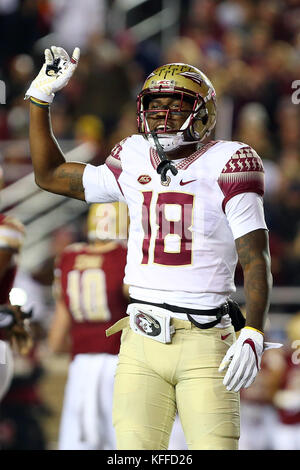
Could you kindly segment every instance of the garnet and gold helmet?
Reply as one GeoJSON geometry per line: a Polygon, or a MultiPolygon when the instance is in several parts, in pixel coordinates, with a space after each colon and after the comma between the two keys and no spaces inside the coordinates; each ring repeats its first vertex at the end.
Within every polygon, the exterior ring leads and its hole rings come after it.
{"type": "Polygon", "coordinates": [[[88,214],[87,221],[87,229],[89,241],[93,242],[97,240],[126,240],[128,231],[128,216],[127,205],[122,202],[117,202],[113,203],[97,203],[91,204],[88,214]]]}
{"type": "Polygon", "coordinates": [[[168,96],[170,94],[175,95],[180,98],[182,104],[183,99],[192,102],[192,111],[181,127],[176,131],[171,132],[167,130],[167,116],[165,123],[165,129],[159,130],[159,137],[163,137],[163,134],[169,134],[171,148],[175,148],[185,143],[199,142],[209,135],[216,122],[216,94],[212,84],[205,74],[195,67],[187,64],[179,63],[171,63],[159,67],[152,72],[147,78],[137,99],[137,111],[138,131],[146,136],[151,141],[151,136],[147,120],[147,116],[152,111],[148,111],[148,106],[149,102],[153,96],[158,95],[168,96]]]}

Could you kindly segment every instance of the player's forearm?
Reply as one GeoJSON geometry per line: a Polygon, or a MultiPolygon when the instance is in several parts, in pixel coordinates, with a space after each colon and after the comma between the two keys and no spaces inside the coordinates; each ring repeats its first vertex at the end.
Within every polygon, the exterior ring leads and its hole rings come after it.
{"type": "Polygon", "coordinates": [[[50,116],[50,111],[39,107],[30,103],[30,142],[31,156],[34,169],[36,184],[43,189],[52,192],[84,200],[84,191],[82,183],[82,179],[84,164],[67,162],[52,132],[50,116]]]}
{"type": "Polygon", "coordinates": [[[268,246],[268,239],[267,232],[263,230],[256,230],[236,240],[237,249],[244,276],[244,290],[246,302],[246,324],[263,332],[269,307],[272,284],[272,277],[270,267],[270,258],[268,246]]]}
{"type": "Polygon", "coordinates": [[[42,187],[50,180],[53,175],[54,170],[61,164],[65,163],[65,159],[52,133],[50,118],[50,113],[47,107],[44,109],[30,103],[30,144],[31,156],[35,175],[36,183],[42,187]]]}
{"type": "Polygon", "coordinates": [[[271,288],[272,288],[272,276],[271,276],[267,260],[261,259],[249,266],[247,270],[244,271],[244,288],[246,303],[246,326],[250,326],[264,332],[265,322],[269,308],[271,288]]]}
{"type": "Polygon", "coordinates": [[[70,336],[69,336],[71,325],[71,318],[66,306],[63,300],[57,300],[54,314],[52,320],[51,325],[48,332],[48,346],[51,352],[56,353],[63,353],[70,352],[71,347],[70,336]]]}

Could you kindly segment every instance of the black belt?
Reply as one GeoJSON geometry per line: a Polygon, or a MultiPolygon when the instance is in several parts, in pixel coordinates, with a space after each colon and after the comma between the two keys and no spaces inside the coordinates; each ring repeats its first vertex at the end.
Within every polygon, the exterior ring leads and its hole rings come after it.
{"type": "Polygon", "coordinates": [[[187,316],[190,322],[201,329],[207,329],[216,326],[219,322],[223,315],[230,314],[230,305],[228,301],[227,301],[219,307],[212,309],[208,310],[204,310],[192,309],[184,307],[180,307],[165,303],[156,303],[138,300],[130,297],[130,303],[138,303],[151,305],[169,310],[175,313],[186,313],[187,316]],[[201,315],[216,316],[216,320],[203,324],[197,322],[191,315],[201,315]]]}

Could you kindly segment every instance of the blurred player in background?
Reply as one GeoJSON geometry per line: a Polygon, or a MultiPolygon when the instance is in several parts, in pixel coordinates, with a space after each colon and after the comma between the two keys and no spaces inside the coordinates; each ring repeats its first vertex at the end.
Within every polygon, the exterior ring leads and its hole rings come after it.
{"type": "Polygon", "coordinates": [[[16,218],[0,214],[0,398],[1,402],[0,425],[0,448],[4,450],[23,449],[43,449],[42,431],[37,420],[31,411],[30,402],[32,398],[31,390],[22,383],[16,380],[16,371],[19,363],[23,363],[25,375],[28,370],[27,363],[30,362],[33,349],[33,340],[29,325],[24,323],[26,318],[28,323],[31,314],[22,311],[20,305],[10,305],[15,303],[13,298],[9,298],[17,272],[18,263],[17,259],[23,244],[25,233],[25,228],[16,218]]]}
{"type": "Polygon", "coordinates": [[[128,296],[126,287],[123,282],[127,251],[124,242],[127,237],[127,206],[123,203],[113,204],[92,204],[89,210],[87,222],[88,243],[75,243],[66,248],[57,261],[55,273],[56,308],[48,339],[51,350],[58,353],[70,351],[72,356],[65,393],[59,436],[59,450],[102,450],[115,449],[115,438],[112,423],[112,401],[114,377],[120,344],[120,334],[106,339],[105,330],[126,314],[128,296]]]}
{"type": "Polygon", "coordinates": [[[272,349],[266,352],[263,357],[261,370],[255,382],[249,388],[242,391],[241,398],[242,402],[241,415],[241,429],[240,450],[300,450],[300,321],[300,313],[293,315],[287,324],[285,330],[286,338],[284,347],[280,349],[272,349]]]}
{"type": "Polygon", "coordinates": [[[10,300],[9,295],[13,285],[17,270],[17,257],[23,244],[25,233],[24,227],[17,219],[0,213],[0,399],[2,399],[7,392],[13,376],[13,356],[11,346],[15,346],[16,350],[22,354],[27,354],[32,346],[31,339],[24,326],[21,309],[17,306],[10,305],[10,300]]]}
{"type": "Polygon", "coordinates": [[[277,368],[281,373],[280,382],[274,397],[274,405],[278,414],[278,424],[274,432],[274,450],[300,450],[300,311],[296,314],[294,314],[287,324],[286,329],[287,340],[285,346],[281,351],[280,360],[277,360],[277,368]]]}
{"type": "Polygon", "coordinates": [[[241,434],[239,446],[239,450],[274,450],[274,437],[278,424],[278,415],[275,407],[273,401],[280,382],[282,365],[282,353],[280,349],[270,349],[263,355],[260,372],[255,381],[249,388],[242,389],[241,394],[241,434]]]}

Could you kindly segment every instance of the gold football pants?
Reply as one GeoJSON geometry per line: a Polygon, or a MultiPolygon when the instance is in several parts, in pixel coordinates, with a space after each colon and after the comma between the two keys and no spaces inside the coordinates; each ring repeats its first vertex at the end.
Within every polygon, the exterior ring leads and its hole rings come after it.
{"type": "Polygon", "coordinates": [[[118,366],[115,379],[113,421],[117,438],[117,449],[146,450],[166,450],[177,407],[187,444],[189,449],[233,450],[238,448],[239,430],[239,394],[227,391],[222,382],[225,372],[219,373],[218,368],[228,348],[234,342],[235,334],[232,326],[222,329],[214,327],[206,330],[197,328],[189,322],[180,320],[173,320],[176,330],[171,344],[165,344],[137,334],[128,327],[123,328],[118,366]]]}

